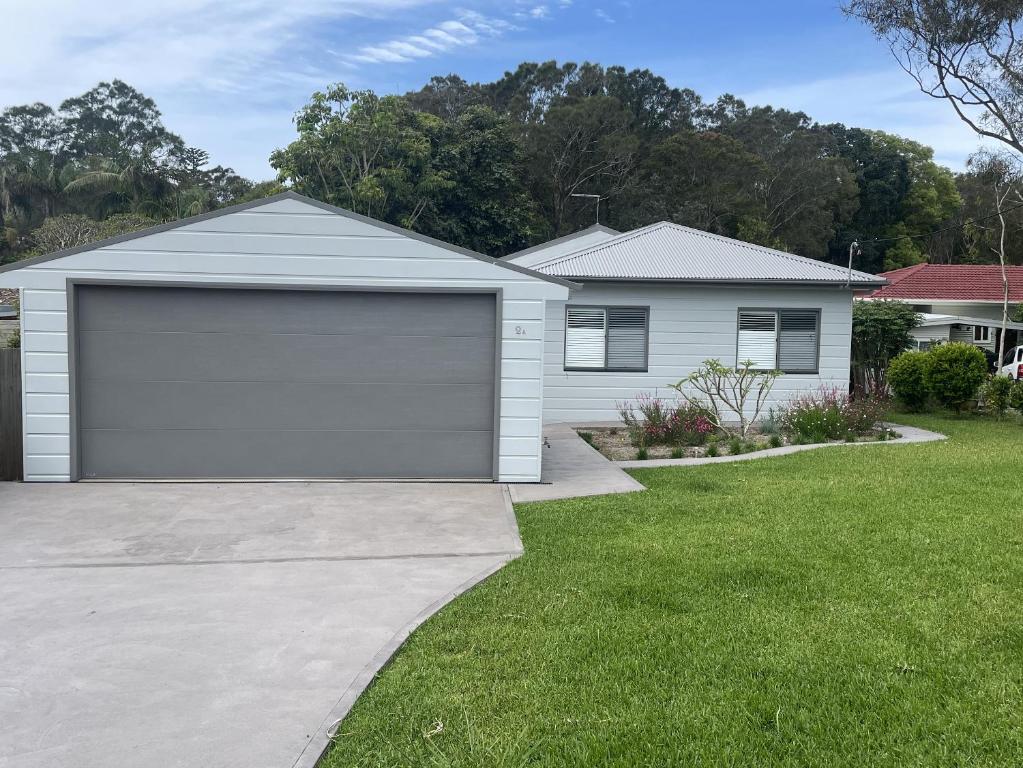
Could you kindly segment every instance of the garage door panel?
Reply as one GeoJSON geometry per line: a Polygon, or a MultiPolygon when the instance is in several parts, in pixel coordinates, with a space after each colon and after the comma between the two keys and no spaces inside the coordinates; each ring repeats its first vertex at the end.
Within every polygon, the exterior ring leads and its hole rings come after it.
{"type": "Polygon", "coordinates": [[[496,298],[493,294],[442,294],[82,285],[76,288],[76,416],[80,472],[85,478],[402,478],[492,478],[494,473],[496,298]]]}
{"type": "Polygon", "coordinates": [[[399,380],[415,384],[488,383],[493,375],[484,363],[493,359],[495,352],[494,339],[440,337],[270,334],[170,333],[105,332],[87,331],[79,333],[79,366],[81,381],[137,380],[160,381],[323,381],[369,383],[399,380]]]}
{"type": "Polygon", "coordinates": [[[82,477],[155,479],[216,478],[253,479],[276,477],[320,479],[339,478],[416,478],[455,479],[492,476],[492,432],[417,433],[408,431],[382,432],[245,430],[238,432],[226,430],[82,430],[82,477]]]}
{"type": "Polygon", "coordinates": [[[80,423],[83,428],[138,429],[193,429],[202,428],[247,429],[256,425],[268,429],[364,429],[491,430],[493,393],[478,385],[355,384],[252,382],[133,382],[115,381],[88,388],[83,392],[80,423]]]}
{"type": "Polygon", "coordinates": [[[213,327],[219,332],[278,334],[369,334],[388,329],[388,317],[415,318],[414,334],[424,336],[476,336],[493,339],[495,333],[493,296],[473,294],[411,294],[399,292],[232,290],[213,290],[206,288],[188,288],[134,287],[127,291],[120,286],[91,286],[79,298],[76,309],[78,326],[82,331],[132,329],[139,332],[208,332],[213,327]]]}

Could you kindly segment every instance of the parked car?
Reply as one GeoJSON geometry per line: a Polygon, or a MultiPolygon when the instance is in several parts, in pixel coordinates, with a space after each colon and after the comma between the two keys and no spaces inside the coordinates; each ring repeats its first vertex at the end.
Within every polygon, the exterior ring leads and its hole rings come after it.
{"type": "Polygon", "coordinates": [[[1001,366],[998,370],[998,375],[1005,375],[1017,381],[1023,380],[1023,346],[1017,346],[1007,351],[1003,360],[1001,366]]]}

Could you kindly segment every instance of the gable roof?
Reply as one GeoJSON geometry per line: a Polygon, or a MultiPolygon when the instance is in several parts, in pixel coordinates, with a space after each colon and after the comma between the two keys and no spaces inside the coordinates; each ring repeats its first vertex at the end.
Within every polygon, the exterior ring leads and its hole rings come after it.
{"type": "Polygon", "coordinates": [[[542,274],[523,266],[507,262],[400,227],[325,203],[289,190],[264,198],[218,209],[210,212],[165,223],[145,229],[62,250],[25,259],[0,266],[0,273],[9,272],[53,260],[156,234],[206,220],[249,210],[283,200],[295,200],[334,214],[348,218],[497,266],[570,288],[578,288],[576,284],[556,276],[542,274]]]}
{"type": "MultiPolygon", "coordinates": [[[[873,299],[896,299],[918,301],[999,302],[1003,300],[1002,268],[998,265],[952,265],[924,263],[880,274],[890,283],[867,296],[873,299]]],[[[1023,266],[1007,266],[1011,302],[1023,302],[1023,266]]]]}
{"type": "MultiPolygon", "coordinates": [[[[573,279],[612,281],[646,281],[771,283],[846,285],[848,275],[846,268],[686,227],[669,222],[659,222],[617,236],[595,245],[535,263],[532,268],[545,274],[573,279]]],[[[853,270],[850,285],[872,287],[884,284],[884,278],[853,270]]]]}
{"type": "Polygon", "coordinates": [[[579,231],[542,243],[527,248],[504,257],[505,259],[528,267],[557,255],[567,254],[612,238],[622,233],[598,223],[579,231]]]}

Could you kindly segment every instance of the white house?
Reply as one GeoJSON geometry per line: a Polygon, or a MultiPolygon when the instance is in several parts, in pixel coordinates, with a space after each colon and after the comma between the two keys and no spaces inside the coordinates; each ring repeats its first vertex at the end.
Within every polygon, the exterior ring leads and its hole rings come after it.
{"type": "MultiPolygon", "coordinates": [[[[923,315],[923,324],[912,333],[919,346],[926,347],[937,341],[958,341],[970,343],[992,352],[997,351],[1001,329],[1005,288],[1000,265],[955,265],[923,263],[884,273],[878,276],[887,280],[887,284],[864,295],[864,300],[895,300],[907,303],[923,315]]],[[[1006,271],[1008,280],[1010,311],[1010,319],[1017,304],[1023,303],[1023,266],[1007,266],[1006,271]]],[[[1007,326],[1006,348],[1018,343],[1020,324],[1010,322],[1007,326]]]]}
{"type": "Polygon", "coordinates": [[[883,278],[662,221],[624,234],[597,227],[509,257],[512,263],[583,285],[567,299],[548,300],[545,331],[543,410],[545,422],[585,423],[617,420],[617,403],[636,399],[642,393],[670,394],[669,387],[712,357],[731,365],[751,359],[761,368],[785,371],[773,387],[772,404],[780,404],[795,395],[827,385],[847,389],[850,373],[852,292],[884,285],[883,278]]]}
{"type": "Polygon", "coordinates": [[[0,286],[21,290],[24,452],[25,480],[239,478],[424,478],[538,481],[540,474],[542,370],[545,301],[565,301],[573,284],[289,193],[2,267],[0,286]]]}

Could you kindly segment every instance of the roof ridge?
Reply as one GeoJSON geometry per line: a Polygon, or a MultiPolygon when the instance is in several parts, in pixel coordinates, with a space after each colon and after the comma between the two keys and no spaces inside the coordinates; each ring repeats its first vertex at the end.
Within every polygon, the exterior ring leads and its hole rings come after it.
{"type": "Polygon", "coordinates": [[[658,228],[670,224],[665,221],[660,221],[622,233],[609,239],[590,246],[586,246],[571,252],[552,257],[547,260],[535,263],[531,268],[535,269],[557,263],[564,263],[593,251],[628,241],[636,237],[658,228]]]}
{"type": "MultiPolygon", "coordinates": [[[[690,227],[666,220],[662,220],[624,233],[614,238],[533,264],[532,269],[538,269],[556,264],[565,265],[588,254],[617,245],[664,228],[676,230],[687,234],[703,237],[734,246],[744,247],[756,253],[762,253],[777,257],[782,257],[800,264],[811,264],[825,269],[837,275],[843,276],[847,275],[847,269],[831,263],[797,255],[776,249],[690,227]]],[[[858,270],[853,270],[853,275],[868,279],[875,279],[874,275],[858,270]]]]}
{"type": "Polygon", "coordinates": [[[622,233],[598,222],[585,228],[520,250],[507,255],[501,258],[508,260],[512,260],[535,252],[553,246],[596,232],[603,232],[616,236],[622,233]]]}
{"type": "MultiPolygon", "coordinates": [[[[798,255],[785,251],[714,233],[671,222],[664,222],[671,226],[687,232],[713,239],[737,244],[758,252],[765,252],[776,256],[780,256],[801,263],[809,262],[844,274],[848,272],[847,268],[832,263],[798,255]]],[[[869,277],[876,277],[869,273],[853,269],[853,274],[865,275],[869,277]]]]}

